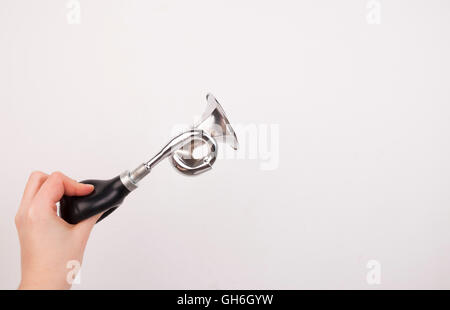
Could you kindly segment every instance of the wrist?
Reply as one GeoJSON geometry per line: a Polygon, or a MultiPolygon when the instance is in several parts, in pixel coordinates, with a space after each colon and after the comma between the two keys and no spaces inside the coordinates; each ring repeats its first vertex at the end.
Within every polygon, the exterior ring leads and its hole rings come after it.
{"type": "Polygon", "coordinates": [[[71,284],[66,280],[65,275],[55,275],[43,277],[41,276],[36,276],[28,275],[23,277],[19,285],[18,290],[67,290],[71,288],[71,284]]]}

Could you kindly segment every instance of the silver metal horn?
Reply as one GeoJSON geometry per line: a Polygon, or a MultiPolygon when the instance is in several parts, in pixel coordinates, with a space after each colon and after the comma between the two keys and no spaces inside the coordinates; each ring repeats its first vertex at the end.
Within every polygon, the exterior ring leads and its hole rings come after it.
{"type": "Polygon", "coordinates": [[[170,156],[172,165],[180,172],[186,175],[198,175],[211,169],[216,159],[218,150],[218,142],[222,142],[230,145],[233,149],[238,150],[239,144],[236,135],[227,118],[223,109],[216,99],[211,93],[206,96],[207,102],[207,107],[199,122],[189,130],[180,134],[174,138],[159,152],[151,159],[139,166],[131,172],[125,171],[120,176],[122,183],[131,191],[137,188],[138,182],[148,174],[152,168],[164,159],[170,156]],[[206,154],[197,158],[194,152],[199,147],[203,149],[206,148],[206,154]]]}
{"type": "Polygon", "coordinates": [[[194,175],[202,173],[210,169],[215,161],[218,149],[217,142],[222,142],[230,145],[233,149],[237,150],[239,146],[236,135],[227,118],[223,109],[220,105],[217,100],[211,93],[206,96],[207,102],[207,107],[200,120],[193,128],[194,131],[202,130],[203,138],[193,138],[190,143],[175,151],[172,157],[172,162],[173,166],[183,173],[189,175],[194,175]],[[194,154],[194,150],[199,147],[206,147],[207,154],[199,158],[195,158],[194,154]]]}

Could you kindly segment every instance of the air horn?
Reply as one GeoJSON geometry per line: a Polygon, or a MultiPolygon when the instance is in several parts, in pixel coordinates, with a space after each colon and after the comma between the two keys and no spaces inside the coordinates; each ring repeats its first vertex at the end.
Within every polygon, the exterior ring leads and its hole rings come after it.
{"type": "Polygon", "coordinates": [[[218,150],[218,142],[222,142],[237,150],[239,145],[236,135],[228,120],[222,107],[213,95],[209,94],[206,96],[207,102],[207,107],[199,122],[189,130],[182,133],[175,137],[152,158],[131,171],[125,171],[115,178],[108,180],[85,180],[80,183],[92,184],[95,188],[92,193],[86,196],[63,196],[60,202],[59,214],[69,224],[76,224],[96,214],[103,213],[97,223],[110,214],[121,205],[126,196],[138,187],[138,183],[160,162],[167,157],[171,157],[171,163],[178,171],[185,175],[198,175],[211,169],[216,159],[218,150]],[[208,153],[197,159],[194,155],[194,150],[199,147],[206,147],[208,153]]]}

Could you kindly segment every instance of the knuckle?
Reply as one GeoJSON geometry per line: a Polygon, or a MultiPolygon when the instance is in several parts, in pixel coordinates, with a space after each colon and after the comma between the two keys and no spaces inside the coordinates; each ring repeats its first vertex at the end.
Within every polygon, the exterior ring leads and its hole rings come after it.
{"type": "Polygon", "coordinates": [[[51,178],[54,180],[61,180],[63,178],[64,174],[62,172],[58,171],[54,172],[50,175],[50,179],[51,178]]]}
{"type": "Polygon", "coordinates": [[[32,210],[31,209],[28,213],[27,211],[26,218],[26,222],[30,224],[31,224],[37,221],[38,219],[38,214],[32,210]]]}
{"type": "Polygon", "coordinates": [[[43,172],[35,170],[35,171],[32,172],[29,177],[29,180],[37,180],[41,178],[45,175],[43,172]]]}
{"type": "Polygon", "coordinates": [[[22,218],[20,214],[16,214],[15,218],[14,219],[16,227],[19,227],[22,218]]]}

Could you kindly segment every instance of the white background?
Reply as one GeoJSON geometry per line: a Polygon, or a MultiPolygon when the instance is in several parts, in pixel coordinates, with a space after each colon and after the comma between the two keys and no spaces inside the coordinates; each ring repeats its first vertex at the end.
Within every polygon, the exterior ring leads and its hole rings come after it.
{"type": "Polygon", "coordinates": [[[68,24],[66,1],[0,0],[0,134],[1,140],[0,289],[16,289],[20,278],[20,250],[13,219],[27,178],[33,170],[61,171],[78,180],[93,178],[108,179],[149,159],[167,141],[175,124],[190,122],[204,110],[206,92],[212,92],[222,104],[232,122],[243,124],[279,124],[279,164],[276,170],[260,170],[263,159],[218,160],[212,172],[193,178],[181,176],[166,162],[157,167],[115,213],[95,227],[86,250],[80,285],[75,289],[297,289],[450,288],[450,153],[450,1],[381,0],[381,25],[368,24],[366,0],[323,1],[181,1],[91,1],[81,0],[81,24],[68,24]],[[381,263],[381,285],[366,284],[367,262],[373,258],[381,263]]]}

